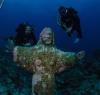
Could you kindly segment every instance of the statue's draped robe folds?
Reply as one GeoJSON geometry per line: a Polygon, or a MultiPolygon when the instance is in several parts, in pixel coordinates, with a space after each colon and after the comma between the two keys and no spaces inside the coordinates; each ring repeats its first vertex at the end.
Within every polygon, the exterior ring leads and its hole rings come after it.
{"type": "Polygon", "coordinates": [[[64,52],[52,46],[48,46],[42,45],[37,44],[36,46],[32,47],[16,47],[17,49],[17,63],[26,69],[33,72],[34,74],[33,73],[32,84],[32,95],[55,95],[55,79],[54,74],[59,71],[59,70],[62,66],[62,65],[67,67],[68,65],[68,67],[73,65],[73,64],[76,60],[76,54],[72,52],[64,52]],[[41,60],[42,64],[42,65],[44,68],[42,73],[38,74],[35,72],[35,68],[34,61],[38,59],[41,60]]]}

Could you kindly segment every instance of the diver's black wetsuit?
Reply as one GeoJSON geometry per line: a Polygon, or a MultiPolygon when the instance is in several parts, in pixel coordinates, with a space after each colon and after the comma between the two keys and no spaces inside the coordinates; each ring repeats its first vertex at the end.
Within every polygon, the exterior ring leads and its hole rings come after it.
{"type": "Polygon", "coordinates": [[[20,24],[16,30],[17,33],[15,37],[15,45],[22,46],[23,46],[28,43],[32,44],[30,45],[35,45],[37,42],[36,38],[33,32],[33,31],[32,29],[30,33],[25,33],[25,29],[27,25],[28,24],[21,23],[23,24],[20,24]]]}
{"type": "Polygon", "coordinates": [[[77,32],[77,36],[78,38],[82,38],[82,34],[80,24],[80,20],[78,16],[76,11],[72,8],[66,8],[62,7],[62,9],[59,9],[60,16],[60,20],[61,26],[66,32],[66,28],[67,26],[67,28],[72,27],[72,30],[69,32],[68,33],[69,38],[75,30],[77,32]],[[66,27],[63,26],[64,24],[66,27]],[[67,9],[67,13],[66,11],[67,9]]]}
{"type": "Polygon", "coordinates": [[[31,45],[35,45],[36,43],[36,39],[33,33],[29,33],[31,34],[27,34],[19,35],[20,34],[16,35],[15,40],[15,45],[22,46],[26,44],[26,43],[30,43],[31,45]]]}

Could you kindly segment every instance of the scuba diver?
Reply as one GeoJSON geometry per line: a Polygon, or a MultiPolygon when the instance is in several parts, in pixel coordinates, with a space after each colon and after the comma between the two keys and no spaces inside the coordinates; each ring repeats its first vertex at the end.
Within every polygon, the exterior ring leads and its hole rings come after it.
{"type": "Polygon", "coordinates": [[[33,31],[32,27],[28,24],[26,23],[23,23],[19,24],[19,25],[16,30],[16,34],[17,33],[15,37],[15,45],[22,46],[31,46],[36,44],[37,42],[34,34],[33,31]]]}
{"type": "Polygon", "coordinates": [[[80,25],[80,19],[78,15],[77,16],[77,11],[75,9],[71,8],[66,8],[62,6],[59,8],[59,15],[60,15],[58,19],[58,23],[64,31],[66,31],[69,37],[71,37],[74,31],[78,32],[77,33],[77,38],[74,42],[74,43],[78,43],[79,41],[82,37],[82,33],[80,25]]]}
{"type": "Polygon", "coordinates": [[[37,42],[35,37],[33,31],[32,27],[28,24],[26,23],[23,23],[19,24],[19,25],[16,30],[16,32],[17,32],[15,36],[11,36],[6,38],[5,41],[6,43],[5,48],[5,52],[10,54],[11,53],[12,53],[15,46],[32,46],[36,44],[37,42]]]}

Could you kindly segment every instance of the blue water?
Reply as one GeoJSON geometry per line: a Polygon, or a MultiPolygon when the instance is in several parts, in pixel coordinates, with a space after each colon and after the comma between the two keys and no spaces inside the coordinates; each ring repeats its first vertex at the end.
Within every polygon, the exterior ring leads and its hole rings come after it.
{"type": "MultiPolygon", "coordinates": [[[[37,39],[39,38],[39,34],[44,27],[47,26],[52,27],[55,33],[56,45],[61,49],[67,50],[65,49],[72,50],[82,49],[89,50],[99,48],[100,48],[100,35],[99,31],[100,23],[100,5],[99,7],[100,1],[98,0],[9,0],[5,0],[5,1],[1,9],[0,10],[0,40],[1,42],[2,38],[12,35],[15,35],[15,30],[19,23],[24,22],[28,22],[33,26],[35,30],[35,34],[37,39]],[[62,5],[63,5],[67,7],[72,7],[76,9],[80,18],[81,22],[81,26],[83,34],[83,39],[77,44],[73,44],[73,40],[75,39],[76,35],[75,35],[70,39],[69,39],[66,33],[57,25],[57,23],[58,8],[62,5]]],[[[3,41],[2,42],[3,44],[3,41]]]]}
{"type": "MultiPolygon", "coordinates": [[[[56,47],[62,50],[67,51],[74,51],[76,52],[80,50],[85,50],[87,55],[86,54],[86,58],[85,62],[83,59],[83,64],[77,64],[73,69],[65,71],[65,72],[60,75],[57,76],[60,83],[63,88],[62,91],[59,90],[61,94],[57,94],[60,95],[100,95],[100,44],[100,29],[99,31],[100,25],[100,0],[5,0],[3,5],[1,9],[0,10],[0,45],[1,47],[5,45],[5,38],[11,36],[15,36],[16,34],[16,27],[20,24],[18,23],[27,22],[31,24],[35,30],[35,34],[37,39],[38,40],[40,32],[44,27],[48,26],[52,28],[55,34],[55,41],[56,47]],[[80,18],[81,22],[81,25],[83,36],[79,43],[75,44],[73,42],[76,37],[76,33],[75,32],[72,38],[68,38],[67,34],[57,25],[58,8],[62,5],[66,7],[72,7],[76,9],[80,18]],[[92,54],[92,58],[91,56],[87,57],[88,53],[92,54]],[[61,82],[66,81],[65,84],[66,86],[61,82]],[[93,51],[95,48],[96,52],[94,54],[93,51]],[[73,94],[68,94],[69,92],[73,94]],[[79,93],[83,93],[84,94],[79,94],[79,93]]],[[[16,66],[12,61],[12,55],[9,56],[9,54],[4,54],[3,50],[0,49],[0,69],[0,77],[1,75],[0,82],[0,87],[5,87],[10,89],[6,91],[5,92],[9,93],[16,92],[20,93],[24,87],[24,89],[26,94],[16,94],[17,95],[30,95],[31,91],[31,74],[21,68],[17,67],[16,66]],[[12,89],[16,89],[15,88],[17,84],[17,90],[14,92],[12,89]],[[12,81],[12,84],[9,83],[9,81],[12,81]],[[19,77],[18,81],[15,79],[19,77]],[[14,86],[11,85],[14,84],[14,86]],[[15,82],[17,81],[18,83],[15,82]],[[11,87],[13,88],[8,88],[11,87]]],[[[2,94],[3,95],[16,95],[14,94],[2,94]]],[[[0,91],[0,95],[1,95],[1,93],[0,91]]]]}

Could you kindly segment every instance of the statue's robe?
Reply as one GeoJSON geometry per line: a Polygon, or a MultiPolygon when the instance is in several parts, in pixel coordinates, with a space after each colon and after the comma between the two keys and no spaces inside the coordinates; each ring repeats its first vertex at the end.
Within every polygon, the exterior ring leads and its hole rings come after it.
{"type": "Polygon", "coordinates": [[[74,62],[77,60],[76,55],[75,53],[71,52],[64,52],[60,50],[57,49],[57,48],[50,46],[41,45],[37,45],[33,47],[17,47],[17,63],[21,66],[30,71],[34,73],[33,75],[32,82],[32,95],[56,95],[55,92],[56,92],[55,89],[55,79],[54,74],[57,72],[59,72],[59,69],[63,66],[68,67],[73,66],[74,62]],[[44,68],[44,73],[38,74],[35,72],[34,63],[34,62],[36,59],[40,59],[42,61],[42,65],[44,68]]]}

